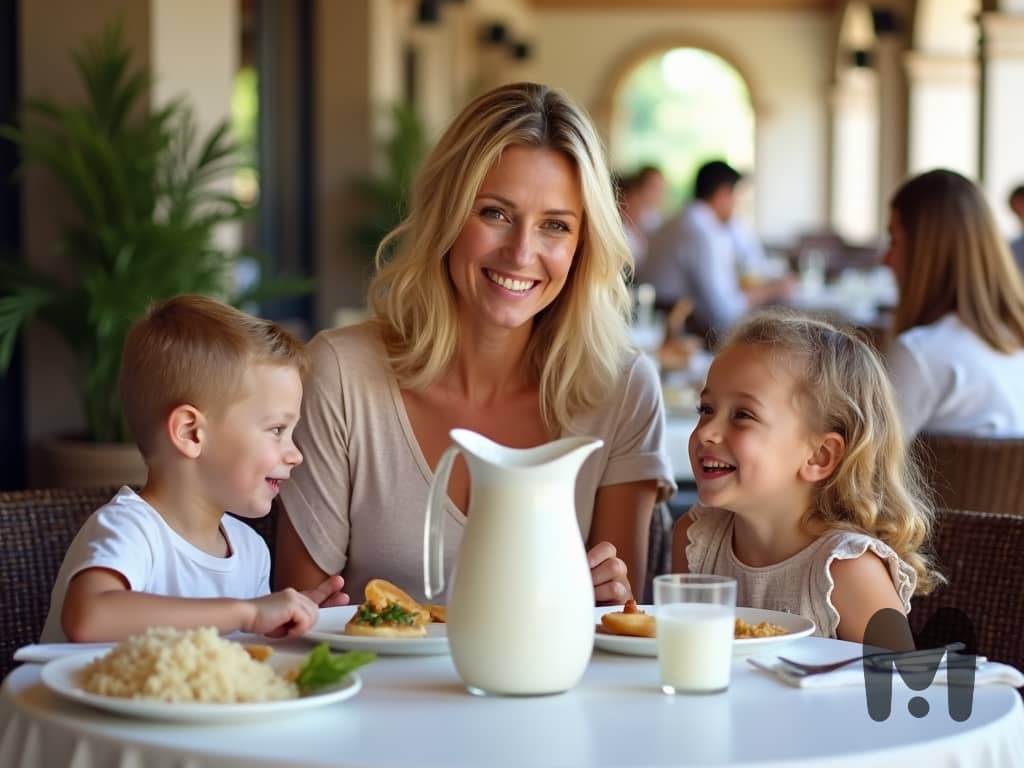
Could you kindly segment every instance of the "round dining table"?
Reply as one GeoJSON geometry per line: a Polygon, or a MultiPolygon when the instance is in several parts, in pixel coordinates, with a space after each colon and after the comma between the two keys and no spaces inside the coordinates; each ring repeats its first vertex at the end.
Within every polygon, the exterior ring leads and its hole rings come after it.
{"type": "MultiPolygon", "coordinates": [[[[660,691],[656,659],[610,654],[596,649],[580,683],[566,693],[536,697],[477,697],[465,691],[449,656],[381,657],[359,671],[363,688],[350,699],[284,716],[229,723],[170,723],[113,715],[61,698],[40,683],[40,664],[25,664],[8,675],[0,694],[0,764],[6,768],[102,768],[213,768],[251,766],[896,766],[1024,766],[1024,709],[1019,692],[1003,685],[975,688],[971,715],[960,723],[947,714],[947,688],[936,685],[917,693],[894,683],[891,716],[879,723],[869,716],[863,686],[795,688],[735,657],[730,688],[720,694],[667,696],[660,691]],[[916,718],[907,708],[912,696],[926,697],[930,706],[928,715],[916,718]]],[[[840,659],[861,652],[858,645],[808,636],[785,645],[785,655],[813,661],[840,659]]],[[[281,644],[290,650],[309,650],[303,640],[281,644]]]]}

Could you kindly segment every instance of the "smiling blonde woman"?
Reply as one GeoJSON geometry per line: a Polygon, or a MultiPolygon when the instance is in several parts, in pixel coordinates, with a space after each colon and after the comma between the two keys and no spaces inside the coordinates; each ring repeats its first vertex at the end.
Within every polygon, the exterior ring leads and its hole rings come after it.
{"type": "MultiPolygon", "coordinates": [[[[586,114],[563,93],[542,85],[523,83],[500,87],[471,102],[445,132],[417,175],[407,218],[381,243],[369,296],[373,319],[364,325],[322,332],[311,344],[314,363],[296,439],[307,460],[281,493],[287,511],[279,533],[276,565],[280,583],[295,586],[322,580],[317,574],[342,573],[349,594],[359,596],[369,578],[383,577],[422,598],[422,518],[433,469],[449,442],[448,430],[463,426],[511,447],[531,447],[567,434],[588,434],[605,442],[580,471],[576,502],[580,530],[587,542],[597,601],[621,603],[642,585],[652,505],[673,491],[672,473],[663,447],[664,417],[657,374],[652,364],[629,346],[627,328],[630,308],[625,276],[632,267],[600,142],[586,114]]],[[[461,538],[469,496],[469,474],[460,459],[450,481],[445,537],[449,564],[461,538]]]]}

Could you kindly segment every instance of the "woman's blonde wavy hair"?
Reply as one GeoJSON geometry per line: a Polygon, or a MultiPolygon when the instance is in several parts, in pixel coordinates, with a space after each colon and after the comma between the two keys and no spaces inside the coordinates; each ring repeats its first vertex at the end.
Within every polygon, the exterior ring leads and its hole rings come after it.
{"type": "Polygon", "coordinates": [[[962,322],[993,348],[1006,354],[1024,348],[1024,281],[1005,240],[998,231],[990,208],[978,187],[960,174],[940,169],[921,174],[904,183],[894,196],[891,205],[904,232],[906,245],[900,280],[900,299],[896,312],[894,329],[897,334],[912,327],[931,324],[949,313],[956,313],[962,322]]]}
{"type": "Polygon", "coordinates": [[[814,501],[802,522],[811,529],[820,526],[868,534],[886,543],[918,573],[917,593],[927,593],[942,579],[923,550],[930,536],[934,513],[923,487],[915,460],[906,450],[893,392],[884,364],[872,347],[852,331],[792,311],[777,309],[752,314],[726,337],[722,348],[747,345],[768,349],[775,364],[781,365],[795,377],[808,428],[817,433],[836,432],[844,438],[845,450],[831,476],[817,485],[814,501]]]}
{"type": "Polygon", "coordinates": [[[634,265],[623,233],[609,173],[598,136],[584,111],[561,91],[531,82],[502,86],[475,99],[454,120],[424,162],[414,182],[408,216],[381,241],[376,255],[377,271],[369,287],[369,301],[374,319],[382,324],[390,364],[404,386],[425,390],[452,365],[460,341],[454,291],[448,270],[448,253],[467,219],[483,179],[509,145],[546,148],[564,153],[575,164],[580,182],[584,212],[580,241],[564,288],[554,302],[537,315],[526,352],[526,363],[540,386],[540,411],[549,429],[568,426],[574,416],[605,401],[620,373],[629,345],[627,330],[631,303],[625,277],[634,265]]]}

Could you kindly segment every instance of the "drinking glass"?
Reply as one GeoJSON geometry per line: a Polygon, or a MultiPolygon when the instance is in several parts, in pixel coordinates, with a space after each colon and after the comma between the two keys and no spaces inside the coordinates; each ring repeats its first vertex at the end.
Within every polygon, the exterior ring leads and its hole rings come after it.
{"type": "Polygon", "coordinates": [[[657,655],[663,692],[667,694],[714,693],[726,690],[729,684],[735,623],[736,583],[734,578],[697,574],[668,574],[655,577],[654,586],[657,655]]]}
{"type": "Polygon", "coordinates": [[[799,255],[799,277],[802,290],[810,294],[817,294],[822,290],[825,284],[826,271],[828,262],[828,252],[822,249],[810,248],[801,251],[799,255]]]}

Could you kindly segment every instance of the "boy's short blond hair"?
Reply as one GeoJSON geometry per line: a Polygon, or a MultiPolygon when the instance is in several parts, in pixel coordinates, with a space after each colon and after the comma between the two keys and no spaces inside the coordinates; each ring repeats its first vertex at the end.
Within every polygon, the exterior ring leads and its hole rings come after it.
{"type": "Polygon", "coordinates": [[[128,426],[144,458],[152,456],[165,421],[173,409],[183,404],[190,404],[203,411],[215,411],[225,408],[242,394],[244,372],[252,364],[295,367],[304,379],[310,365],[308,353],[303,343],[275,323],[255,317],[208,297],[183,295],[153,305],[129,330],[124,345],[120,378],[120,396],[128,426]]]}

